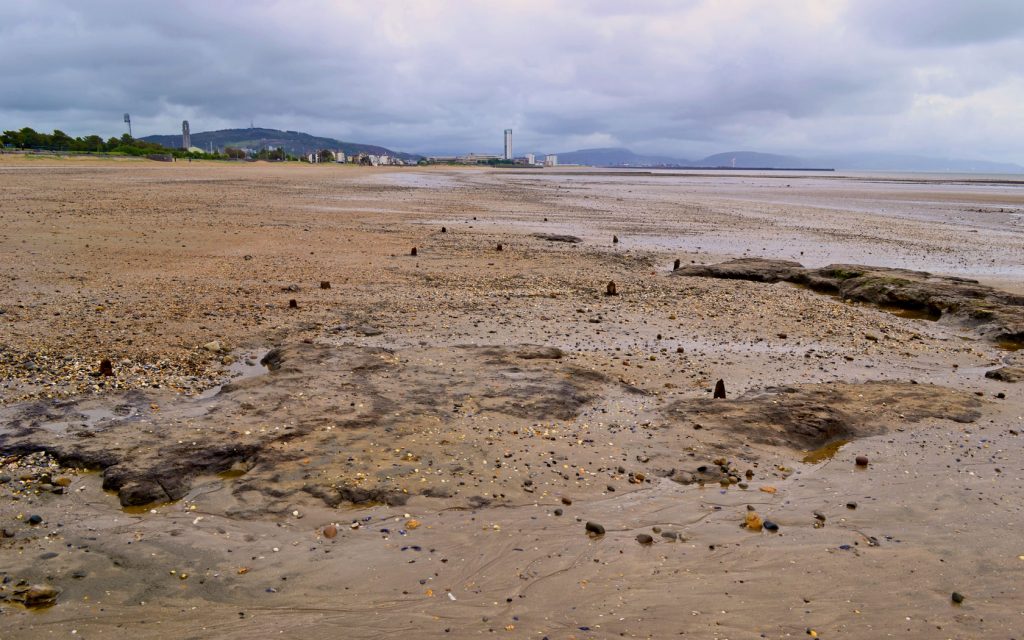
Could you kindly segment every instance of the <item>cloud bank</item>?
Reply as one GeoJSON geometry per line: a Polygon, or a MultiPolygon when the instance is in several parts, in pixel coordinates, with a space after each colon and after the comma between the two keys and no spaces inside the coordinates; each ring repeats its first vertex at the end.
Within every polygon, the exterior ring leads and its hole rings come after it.
{"type": "Polygon", "coordinates": [[[593,146],[626,146],[641,153],[696,157],[733,148],[809,155],[829,151],[886,151],[1024,162],[1024,128],[1019,105],[1024,102],[1024,4],[1018,0],[962,2],[958,0],[729,2],[711,0],[624,2],[605,0],[486,2],[321,1],[177,2],[41,0],[0,5],[0,127],[121,135],[121,113],[131,112],[135,135],[176,132],[187,118],[195,131],[250,125],[298,130],[420,153],[500,152],[502,129],[514,128],[516,151],[562,151],[593,146]]]}

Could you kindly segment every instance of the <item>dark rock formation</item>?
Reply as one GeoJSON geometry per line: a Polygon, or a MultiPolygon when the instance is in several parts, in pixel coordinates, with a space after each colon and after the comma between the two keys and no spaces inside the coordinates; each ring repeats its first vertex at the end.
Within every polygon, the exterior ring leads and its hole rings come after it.
{"type": "Polygon", "coordinates": [[[935,275],[925,272],[857,265],[836,264],[811,270],[793,261],[744,258],[713,265],[691,265],[675,270],[676,275],[746,280],[760,282],[788,282],[806,286],[816,291],[837,295],[844,299],[871,303],[886,308],[913,311],[933,319],[946,318],[973,329],[990,340],[1015,344],[1024,344],[1024,296],[998,290],[969,279],[935,275]]]}
{"type": "Polygon", "coordinates": [[[581,238],[575,236],[562,234],[540,233],[535,233],[532,237],[552,242],[559,242],[576,244],[584,242],[581,238]]]}
{"type": "Polygon", "coordinates": [[[1015,383],[1024,380],[1024,367],[1020,367],[1006,366],[986,372],[984,377],[1004,382],[1015,383]]]}
{"type": "Polygon", "coordinates": [[[699,399],[681,400],[669,406],[665,412],[675,419],[698,423],[719,433],[731,433],[739,443],[756,442],[802,449],[814,449],[833,441],[883,433],[893,425],[912,423],[931,418],[951,420],[962,423],[975,421],[980,415],[981,400],[971,394],[931,385],[896,382],[873,382],[864,384],[844,383],[803,384],[765,390],[759,393],[747,394],[737,399],[711,403],[699,399]]]}

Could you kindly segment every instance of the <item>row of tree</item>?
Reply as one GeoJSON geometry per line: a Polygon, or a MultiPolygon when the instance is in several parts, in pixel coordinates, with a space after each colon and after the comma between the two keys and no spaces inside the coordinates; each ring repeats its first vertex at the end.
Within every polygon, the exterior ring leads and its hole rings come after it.
{"type": "MultiPolygon", "coordinates": [[[[127,133],[118,138],[112,137],[105,141],[97,135],[74,138],[60,130],[54,130],[52,134],[38,132],[31,128],[26,127],[16,131],[4,131],[0,136],[0,146],[26,150],[44,150],[74,153],[108,153],[137,156],[142,156],[154,154],[171,155],[179,158],[214,159],[244,159],[248,156],[244,150],[226,146],[222,153],[207,153],[166,148],[161,144],[135,139],[127,133]]],[[[285,153],[284,149],[264,149],[253,155],[254,159],[273,161],[298,160],[298,158],[285,153]]]]}
{"type": "Polygon", "coordinates": [[[0,141],[5,147],[72,152],[117,153],[132,155],[143,155],[159,153],[171,153],[178,150],[168,149],[159,144],[135,139],[127,133],[118,138],[112,137],[105,141],[99,135],[91,135],[83,137],[73,137],[60,130],[54,130],[52,134],[38,132],[28,126],[17,131],[4,131],[0,136],[0,141]]]}

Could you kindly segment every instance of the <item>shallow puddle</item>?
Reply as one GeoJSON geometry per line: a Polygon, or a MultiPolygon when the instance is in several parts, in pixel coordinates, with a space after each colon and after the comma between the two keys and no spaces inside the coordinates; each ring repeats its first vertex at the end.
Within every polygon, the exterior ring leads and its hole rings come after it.
{"type": "Polygon", "coordinates": [[[996,347],[1002,350],[1014,352],[1021,350],[1024,346],[1024,342],[1019,341],[1015,340],[1010,340],[1000,340],[996,342],[996,347]]]}
{"type": "Polygon", "coordinates": [[[237,356],[237,360],[227,367],[226,377],[222,383],[205,390],[196,396],[199,399],[207,399],[216,396],[226,384],[239,380],[267,374],[269,370],[259,363],[269,350],[261,350],[237,356]]]}
{"type": "Polygon", "coordinates": [[[801,461],[806,464],[817,464],[832,459],[844,445],[848,444],[851,441],[847,439],[841,439],[814,450],[807,452],[804,456],[801,461]]]}

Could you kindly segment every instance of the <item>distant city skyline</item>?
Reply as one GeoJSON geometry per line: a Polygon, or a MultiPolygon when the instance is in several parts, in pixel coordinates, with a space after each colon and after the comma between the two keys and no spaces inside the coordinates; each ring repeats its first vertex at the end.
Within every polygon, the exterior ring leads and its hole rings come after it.
{"type": "Polygon", "coordinates": [[[382,1],[218,3],[187,1],[171,4],[108,0],[88,4],[63,0],[0,4],[0,127],[118,136],[128,130],[121,115],[131,112],[133,135],[172,134],[188,119],[194,132],[259,125],[373,144],[413,153],[504,153],[496,132],[513,128],[517,150],[554,153],[593,147],[625,147],[642,154],[694,158],[733,149],[797,155],[869,151],[979,158],[1024,164],[1024,136],[1019,107],[1024,101],[1024,1],[900,0],[798,0],[782,3],[649,0],[627,4],[609,0],[511,3],[382,1]]]}

